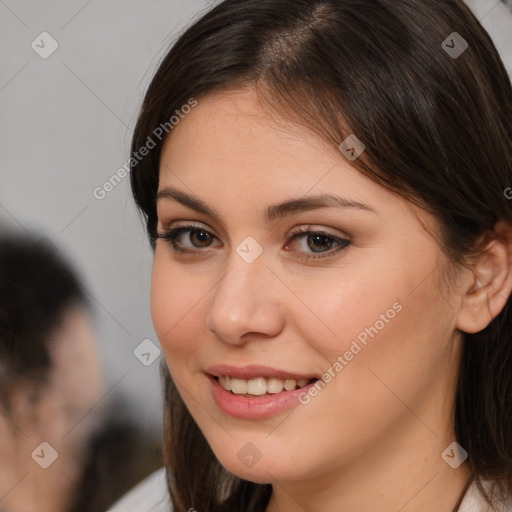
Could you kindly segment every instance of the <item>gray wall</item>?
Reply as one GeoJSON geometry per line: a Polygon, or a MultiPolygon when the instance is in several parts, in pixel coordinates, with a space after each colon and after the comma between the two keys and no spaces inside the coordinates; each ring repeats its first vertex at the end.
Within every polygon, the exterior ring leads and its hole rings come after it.
{"type": "MultiPolygon", "coordinates": [[[[146,337],[157,343],[150,316],[149,295],[151,252],[131,199],[128,176],[101,200],[94,198],[93,190],[100,186],[127,161],[129,140],[141,98],[162,54],[181,29],[212,4],[214,0],[46,0],[0,0],[0,45],[2,49],[0,71],[0,140],[1,158],[0,185],[0,226],[23,230],[39,230],[57,245],[60,251],[69,257],[79,271],[93,300],[98,341],[109,385],[125,391],[132,397],[134,413],[142,425],[157,426],[160,421],[159,359],[145,367],[132,352],[146,337]],[[54,40],[59,44],[57,50],[49,56],[54,40]]],[[[497,0],[469,0],[470,5],[494,37],[512,75],[512,14],[497,0]]]]}

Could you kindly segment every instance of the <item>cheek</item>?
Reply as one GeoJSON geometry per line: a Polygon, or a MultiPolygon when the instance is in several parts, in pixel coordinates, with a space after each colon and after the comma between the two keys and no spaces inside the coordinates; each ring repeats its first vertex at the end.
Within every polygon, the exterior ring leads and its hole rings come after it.
{"type": "Polygon", "coordinates": [[[453,333],[454,306],[444,301],[437,290],[432,276],[423,281],[418,272],[418,286],[410,286],[410,279],[403,276],[389,274],[376,281],[369,294],[348,283],[343,293],[336,295],[336,302],[323,309],[324,317],[336,331],[337,339],[330,343],[319,336],[315,337],[316,348],[326,362],[324,377],[333,393],[323,393],[322,403],[323,407],[329,407],[329,402],[336,395],[343,403],[343,408],[333,413],[338,417],[340,424],[350,425],[354,422],[349,418],[360,417],[362,424],[374,425],[385,424],[401,413],[402,401],[409,404],[417,403],[433,388],[436,380],[449,378],[447,364],[450,359],[451,347],[450,338],[453,333]],[[367,411],[361,413],[361,406],[367,411]],[[448,377],[442,377],[445,372],[448,377]]]}
{"type": "Polygon", "coordinates": [[[326,372],[331,367],[331,374],[349,373],[351,379],[374,379],[367,368],[379,369],[392,378],[403,373],[404,377],[434,372],[436,366],[447,350],[449,337],[453,331],[454,307],[443,300],[437,288],[432,271],[435,267],[437,252],[435,246],[423,244],[421,254],[415,254],[413,258],[404,252],[375,258],[348,273],[343,272],[339,278],[324,280],[309,286],[303,298],[310,311],[302,315],[295,315],[295,321],[300,321],[302,335],[320,356],[326,372]]]}
{"type": "Polygon", "coordinates": [[[302,298],[308,309],[299,303],[293,315],[293,322],[300,322],[302,337],[331,364],[335,361],[338,355],[342,355],[352,347],[355,353],[360,349],[353,345],[355,341],[363,348],[372,340],[381,337],[394,324],[400,323],[403,308],[400,289],[404,287],[393,273],[378,273],[378,267],[371,269],[366,268],[349,272],[332,273],[329,279],[318,280],[314,285],[309,284],[302,298]]]}
{"type": "Polygon", "coordinates": [[[200,333],[202,324],[198,315],[202,314],[206,303],[203,289],[205,285],[192,275],[181,270],[169,260],[163,251],[159,253],[157,249],[153,265],[151,285],[151,313],[153,324],[171,372],[174,365],[186,358],[191,358],[193,354],[197,354],[198,346],[202,337],[200,333]]]}

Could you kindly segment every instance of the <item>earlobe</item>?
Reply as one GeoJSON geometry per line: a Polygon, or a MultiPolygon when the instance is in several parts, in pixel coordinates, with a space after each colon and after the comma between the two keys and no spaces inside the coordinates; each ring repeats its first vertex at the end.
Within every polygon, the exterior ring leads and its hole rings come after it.
{"type": "Polygon", "coordinates": [[[502,310],[509,299],[512,289],[512,233],[510,226],[506,228],[504,224],[498,224],[495,229],[497,236],[479,254],[473,270],[471,283],[464,292],[456,327],[460,330],[467,333],[476,333],[487,327],[491,322],[502,310]]]}

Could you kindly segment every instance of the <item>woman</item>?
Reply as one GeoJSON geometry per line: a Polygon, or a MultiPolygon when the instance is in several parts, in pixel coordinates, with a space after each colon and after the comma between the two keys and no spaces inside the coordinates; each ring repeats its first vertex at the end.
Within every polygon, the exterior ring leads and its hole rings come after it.
{"type": "Polygon", "coordinates": [[[153,321],[165,356],[165,472],[156,474],[113,510],[236,511],[455,511],[512,510],[511,371],[512,213],[506,191],[512,182],[512,91],[510,79],[490,38],[462,1],[428,2],[417,0],[226,0],[200,18],[180,36],[163,60],[147,92],[132,141],[131,180],[135,201],[143,214],[154,255],[151,304],[153,321]]]}

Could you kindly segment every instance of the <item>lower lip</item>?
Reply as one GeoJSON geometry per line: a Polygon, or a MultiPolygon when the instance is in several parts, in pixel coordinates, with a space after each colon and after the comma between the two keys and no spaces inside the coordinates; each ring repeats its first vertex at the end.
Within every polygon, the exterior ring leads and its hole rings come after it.
{"type": "Polygon", "coordinates": [[[290,391],[284,391],[274,394],[268,394],[251,398],[233,394],[222,387],[214,377],[208,376],[211,386],[213,396],[220,409],[225,413],[236,418],[249,419],[263,419],[272,417],[295,406],[300,403],[299,396],[303,393],[307,393],[309,388],[315,384],[315,381],[302,388],[290,391]]]}

